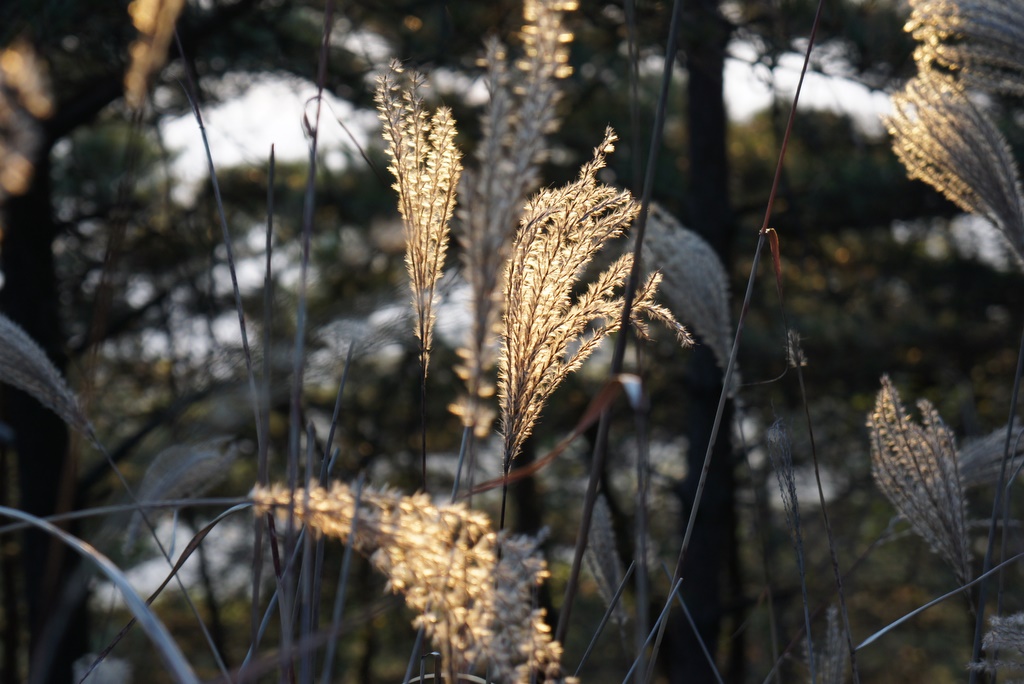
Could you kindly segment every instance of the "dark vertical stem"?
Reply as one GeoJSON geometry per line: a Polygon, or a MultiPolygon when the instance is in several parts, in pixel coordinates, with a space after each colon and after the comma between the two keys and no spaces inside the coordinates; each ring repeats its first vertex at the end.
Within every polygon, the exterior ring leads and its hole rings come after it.
{"type": "MultiPolygon", "coordinates": [[[[982,576],[991,569],[997,525],[1004,502],[1003,497],[1007,466],[1010,458],[1012,440],[1022,374],[1024,374],[1024,331],[1021,337],[1011,399],[1003,457],[1000,468],[1000,475],[996,486],[986,548],[982,570],[982,576]]],[[[985,611],[988,589],[988,580],[982,580],[977,591],[977,608],[972,655],[972,662],[980,661],[985,611]]],[[[970,671],[970,684],[977,682],[979,674],[976,669],[970,671]]]]}
{"type": "MultiPolygon", "coordinates": [[[[724,392],[723,375],[708,347],[701,344],[692,353],[687,376],[688,414],[686,419],[689,448],[687,453],[688,475],[680,490],[683,511],[682,530],[693,524],[691,551],[683,560],[678,577],[686,577],[680,593],[692,612],[692,626],[678,614],[671,620],[673,649],[667,654],[671,682],[714,681],[723,609],[722,584],[736,541],[732,445],[727,431],[723,434],[713,430],[718,412],[718,401],[724,392]],[[705,455],[712,455],[705,471],[705,455]],[[700,481],[706,471],[702,493],[700,481]]],[[[687,224],[713,247],[724,264],[730,263],[734,225],[728,180],[727,119],[724,96],[724,74],[726,49],[734,27],[720,15],[719,0],[684,0],[687,30],[683,34],[682,46],[687,68],[687,109],[689,148],[689,170],[686,193],[687,224]]],[[[726,402],[720,423],[731,423],[731,402],[726,402]]]]}
{"type": "MultiPolygon", "coordinates": [[[[17,572],[15,559],[5,548],[0,548],[0,580],[2,580],[2,606],[5,619],[0,637],[0,677],[1,684],[19,684],[19,635],[23,628],[15,578],[17,572]]],[[[10,483],[8,479],[9,466],[8,451],[5,441],[8,435],[0,435],[0,505],[9,506],[10,483]]]]}
{"type": "Polygon", "coordinates": [[[853,682],[858,684],[860,680],[855,648],[853,642],[838,556],[838,552],[829,518],[820,475],[819,463],[807,398],[802,369],[798,364],[796,368],[809,436],[813,466],[823,521],[827,536],[831,563],[834,575],[847,644],[849,651],[853,682]]]}
{"type": "Polygon", "coordinates": [[[421,466],[422,486],[423,492],[428,492],[427,473],[427,393],[426,388],[428,355],[424,348],[421,354],[420,395],[421,441],[421,466]]]}
{"type": "MultiPolygon", "coordinates": [[[[267,222],[265,252],[265,265],[263,303],[263,328],[262,343],[263,349],[262,372],[259,401],[261,406],[262,432],[264,439],[258,444],[257,482],[265,488],[269,483],[268,459],[269,455],[269,429],[272,345],[271,337],[273,300],[272,268],[275,158],[275,149],[272,144],[270,151],[268,170],[267,203],[267,222]]],[[[256,645],[260,622],[260,593],[263,565],[263,544],[265,517],[256,516],[254,522],[253,571],[251,589],[251,608],[250,643],[256,645]]]]}
{"type": "MultiPolygon", "coordinates": [[[[653,190],[655,171],[664,130],[668,96],[671,83],[679,37],[682,4],[681,0],[674,0],[665,60],[659,94],[659,100],[656,108],[644,180],[641,208],[635,224],[634,262],[623,296],[623,306],[620,328],[613,354],[610,373],[613,377],[622,372],[627,342],[629,337],[632,306],[642,273],[641,255],[648,211],[653,190]]],[[[606,410],[600,418],[591,467],[571,569],[554,638],[558,642],[565,643],[571,609],[578,589],[578,579],[586,546],[600,479],[606,458],[609,428],[609,416],[606,410]]]]}
{"type": "MultiPolygon", "coordinates": [[[[635,413],[635,422],[637,437],[637,483],[635,527],[636,542],[634,562],[637,568],[636,587],[636,617],[635,646],[642,663],[644,645],[649,628],[649,587],[648,564],[648,514],[647,507],[649,499],[649,454],[647,434],[648,403],[645,396],[643,404],[635,413]]],[[[649,681],[648,668],[642,665],[637,671],[636,682],[649,681]]],[[[653,663],[651,663],[649,672],[653,674],[653,663]]]]}
{"type": "MultiPolygon", "coordinates": [[[[222,618],[220,609],[214,589],[214,585],[210,572],[209,561],[205,544],[198,544],[197,549],[199,574],[205,597],[210,622],[209,631],[214,645],[227,664],[228,655],[225,647],[226,641],[226,630],[222,618]]],[[[195,516],[190,513],[186,517],[189,526],[193,533],[197,531],[195,516]]]]}
{"type": "MultiPolygon", "coordinates": [[[[4,228],[0,244],[0,268],[6,280],[0,294],[0,310],[20,326],[41,346],[59,370],[65,367],[64,341],[59,318],[59,295],[52,247],[58,231],[52,216],[49,144],[45,144],[37,159],[33,181],[25,194],[9,199],[5,207],[4,228]]],[[[35,667],[30,666],[33,682],[69,682],[74,660],[87,650],[85,593],[60,591],[75,576],[80,560],[47,534],[34,528],[24,532],[21,559],[27,601],[30,650],[35,667]],[[67,620],[64,628],[46,638],[47,626],[56,619],[67,620]],[[78,593],[80,598],[71,605],[61,605],[59,597],[78,593]]],[[[30,396],[8,387],[3,388],[0,416],[14,430],[13,443],[17,458],[20,509],[40,518],[73,508],[74,503],[68,495],[74,491],[75,464],[69,450],[69,431],[61,419],[30,396]]],[[[74,535],[78,525],[70,524],[67,529],[74,535]]]]}

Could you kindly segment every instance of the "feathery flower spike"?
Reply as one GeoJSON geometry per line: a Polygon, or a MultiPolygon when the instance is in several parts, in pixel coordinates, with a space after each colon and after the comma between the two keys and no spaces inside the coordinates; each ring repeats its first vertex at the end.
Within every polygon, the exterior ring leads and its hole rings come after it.
{"type": "Polygon", "coordinates": [[[524,24],[521,33],[523,56],[510,65],[507,48],[497,39],[488,40],[482,65],[487,67],[486,83],[491,97],[482,119],[483,138],[476,151],[477,168],[469,172],[461,190],[461,241],[464,246],[465,275],[471,292],[469,337],[458,353],[462,360],[455,370],[466,385],[467,392],[450,407],[467,428],[472,428],[478,437],[486,436],[496,415],[487,405],[495,390],[488,373],[495,365],[500,316],[503,268],[526,196],[539,182],[538,168],[545,154],[544,136],[558,127],[557,104],[561,94],[557,81],[571,74],[568,59],[572,34],[564,27],[564,15],[577,7],[575,0],[526,0],[523,10],[524,24]]]}
{"type": "Polygon", "coordinates": [[[396,179],[393,187],[399,195],[399,209],[405,230],[407,267],[416,319],[415,333],[420,343],[421,360],[425,370],[428,364],[435,318],[436,285],[442,273],[449,235],[449,224],[455,207],[455,192],[461,172],[460,154],[454,142],[456,132],[454,120],[449,109],[441,106],[429,119],[418,91],[424,79],[419,74],[412,74],[405,89],[395,79],[404,72],[399,63],[393,61],[388,71],[379,77],[375,97],[391,162],[389,169],[396,179]]]}
{"type": "Polygon", "coordinates": [[[65,422],[91,439],[95,439],[93,429],[81,408],[76,396],[44,351],[24,330],[4,315],[0,313],[0,383],[5,383],[30,395],[61,418],[65,422]]]}
{"type": "Polygon", "coordinates": [[[1024,266],[1024,205],[1017,165],[1008,144],[988,115],[971,100],[960,82],[931,68],[922,68],[901,93],[892,96],[894,113],[885,119],[886,126],[893,138],[893,148],[911,178],[918,178],[930,184],[965,211],[983,216],[992,222],[1007,240],[1020,265],[1024,266]]]}
{"type": "Polygon", "coordinates": [[[1024,95],[1024,5],[1016,0],[977,0],[955,2],[951,0],[911,0],[912,14],[904,29],[920,42],[913,56],[921,69],[930,68],[934,63],[957,74],[968,86],[992,92],[1001,92],[1018,96],[1024,95]]]}
{"type": "Polygon", "coordinates": [[[133,0],[127,8],[135,27],[139,32],[139,37],[129,48],[131,63],[124,80],[126,101],[131,108],[141,107],[145,100],[147,89],[152,78],[166,63],[168,50],[178,17],[184,8],[185,0],[133,0]]]}
{"type": "MultiPolygon", "coordinates": [[[[505,308],[499,364],[499,401],[504,442],[504,468],[506,473],[532,430],[547,399],[567,375],[578,369],[606,336],[619,330],[622,299],[614,294],[627,280],[632,264],[632,253],[624,254],[596,278],[583,293],[574,299],[573,289],[585,267],[606,242],[620,236],[639,210],[629,194],[597,183],[596,174],[605,164],[606,155],[614,149],[615,135],[609,127],[602,143],[595,149],[593,159],[583,166],[577,180],[561,188],[541,190],[527,204],[505,272],[505,308]]],[[[644,318],[660,321],[674,331],[683,346],[693,343],[688,333],[666,309],[653,300],[661,274],[654,273],[638,288],[633,309],[633,326],[642,337],[648,333],[644,318]]]]}
{"type": "Polygon", "coordinates": [[[971,579],[971,561],[965,516],[966,499],[958,468],[954,436],[931,404],[923,399],[917,403],[923,420],[920,425],[912,422],[901,402],[899,395],[887,376],[883,376],[881,389],[867,423],[870,430],[873,473],[877,486],[916,532],[951,566],[958,581],[965,583],[971,579]]]}
{"type": "Polygon", "coordinates": [[[343,539],[369,558],[374,566],[388,578],[388,589],[404,595],[408,606],[419,613],[413,626],[421,627],[455,673],[470,673],[476,663],[488,663],[495,681],[528,683],[535,674],[539,681],[558,681],[560,674],[561,645],[551,639],[551,629],[544,621],[544,610],[532,608],[532,592],[549,574],[534,539],[495,534],[486,515],[460,504],[434,505],[425,493],[408,496],[386,489],[363,488],[358,497],[347,484],[335,482],[329,490],[318,487],[293,491],[278,485],[268,488],[256,487],[251,494],[257,516],[272,510],[283,516],[291,511],[296,519],[321,534],[343,539]]]}

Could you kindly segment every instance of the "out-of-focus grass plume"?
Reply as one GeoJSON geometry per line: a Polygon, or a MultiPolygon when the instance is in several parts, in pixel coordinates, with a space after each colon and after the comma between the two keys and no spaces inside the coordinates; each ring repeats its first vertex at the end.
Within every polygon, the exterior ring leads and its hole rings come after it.
{"type": "Polygon", "coordinates": [[[34,160],[42,141],[39,121],[48,118],[53,113],[53,104],[47,68],[27,41],[19,40],[0,51],[0,205],[9,197],[23,194],[29,188],[34,168],[34,160]]]}
{"type": "Polygon", "coordinates": [[[184,0],[134,0],[130,4],[128,10],[134,26],[139,31],[139,36],[129,49],[131,62],[124,81],[126,100],[130,108],[137,109],[145,103],[147,91],[152,79],[166,63],[168,51],[177,20],[184,7],[184,0]]]}

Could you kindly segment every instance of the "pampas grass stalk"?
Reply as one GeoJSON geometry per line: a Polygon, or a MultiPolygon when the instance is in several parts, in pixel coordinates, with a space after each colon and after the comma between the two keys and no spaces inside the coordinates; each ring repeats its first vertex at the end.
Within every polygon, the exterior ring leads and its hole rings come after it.
{"type": "Polygon", "coordinates": [[[1024,94],[1024,6],[1012,0],[911,0],[912,13],[905,29],[919,43],[914,53],[915,61],[923,67],[935,64],[954,73],[970,87],[1020,96],[1024,94]]]}
{"type": "Polygon", "coordinates": [[[893,140],[893,148],[911,178],[918,178],[930,184],[965,211],[985,217],[995,225],[1006,240],[1020,266],[1024,266],[1024,202],[1016,162],[1008,144],[988,114],[971,99],[962,82],[926,66],[892,99],[894,112],[884,120],[893,140]]]}
{"type": "Polygon", "coordinates": [[[91,424],[82,409],[76,395],[69,387],[61,374],[42,349],[24,330],[5,315],[0,314],[0,382],[21,390],[52,411],[71,427],[79,431],[95,442],[96,438],[91,424]]]}

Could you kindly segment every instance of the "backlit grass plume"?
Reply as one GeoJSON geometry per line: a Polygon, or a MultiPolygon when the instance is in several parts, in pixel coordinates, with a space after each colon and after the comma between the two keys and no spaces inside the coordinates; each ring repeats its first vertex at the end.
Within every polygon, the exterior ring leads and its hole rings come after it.
{"type": "Polygon", "coordinates": [[[892,97],[894,113],[884,121],[893,138],[893,148],[912,178],[918,178],[930,184],[965,211],[983,216],[991,221],[1007,239],[1020,264],[1024,261],[1024,209],[1016,164],[1008,144],[989,116],[970,99],[962,84],[953,78],[931,69],[923,69],[906,86],[904,90],[892,97]]]}
{"type": "Polygon", "coordinates": [[[501,279],[513,236],[528,194],[539,182],[538,166],[546,151],[544,136],[557,128],[558,81],[572,73],[567,63],[572,35],[564,26],[564,14],[577,8],[575,0],[525,0],[523,13],[524,23],[521,33],[522,57],[511,61],[507,49],[496,37],[488,40],[483,64],[487,69],[486,82],[491,96],[482,119],[482,139],[476,150],[477,167],[469,171],[461,192],[461,241],[464,246],[464,272],[471,294],[468,339],[459,352],[462,361],[455,369],[465,383],[468,392],[450,407],[477,436],[486,436],[495,415],[487,404],[495,389],[489,374],[495,363],[495,340],[501,313],[501,279]]]}
{"type": "MultiPolygon", "coordinates": [[[[964,211],[982,216],[991,221],[1007,240],[1020,266],[1024,266],[1024,198],[1015,160],[1009,145],[986,112],[968,95],[967,86],[973,84],[967,74],[978,74],[968,53],[949,52],[939,41],[949,36],[958,22],[950,22],[939,29],[935,15],[925,13],[925,8],[934,9],[938,3],[920,3],[906,29],[924,42],[918,51],[918,74],[892,97],[893,114],[884,120],[893,140],[893,148],[911,178],[920,178],[934,187],[964,211]],[[939,72],[932,64],[937,60],[961,78],[939,72]]],[[[981,1],[971,6],[995,5],[981,1]]],[[[1001,7],[1013,3],[997,3],[1001,7]]],[[[1006,10],[1012,14],[1022,10],[1006,10]]],[[[987,51],[992,45],[978,49],[987,51]]],[[[1019,42],[1014,50],[1021,51],[1019,42]]]]}
{"type": "Polygon", "coordinates": [[[394,61],[378,81],[376,100],[391,163],[389,169],[396,179],[394,187],[399,196],[398,204],[405,231],[407,268],[410,279],[416,323],[415,332],[419,341],[424,372],[428,364],[435,318],[436,284],[441,275],[449,239],[449,225],[455,205],[455,192],[461,171],[460,154],[454,143],[456,128],[450,110],[442,106],[429,116],[418,92],[423,80],[420,74],[411,74],[405,88],[396,81],[404,69],[394,61]]]}
{"type": "Polygon", "coordinates": [[[917,402],[922,418],[920,425],[912,422],[900,401],[898,392],[887,377],[883,376],[875,407],[868,420],[871,439],[872,468],[875,481],[879,488],[918,534],[950,565],[959,581],[965,584],[970,578],[971,555],[968,546],[964,489],[959,472],[953,433],[943,422],[935,408],[926,399],[917,402]]]}
{"type": "Polygon", "coordinates": [[[823,648],[808,658],[809,662],[813,656],[814,661],[811,671],[812,675],[809,680],[810,684],[844,684],[847,659],[847,653],[841,630],[839,618],[839,608],[832,604],[826,611],[826,630],[823,642],[823,648]],[[813,676],[816,671],[819,677],[813,676]]]}
{"type": "Polygon", "coordinates": [[[911,0],[912,13],[906,29],[920,44],[915,52],[915,60],[924,68],[933,63],[955,72],[968,86],[994,92],[1003,92],[1019,96],[1024,95],[1024,4],[1014,0],[976,0],[956,2],[949,0],[911,0]]]}
{"type": "MultiPolygon", "coordinates": [[[[596,174],[605,164],[606,155],[614,149],[615,135],[609,128],[591,160],[582,167],[578,180],[563,187],[540,191],[527,204],[505,272],[505,300],[498,384],[506,473],[532,430],[548,397],[569,374],[576,370],[608,334],[618,331],[623,299],[615,293],[627,280],[632,264],[632,253],[621,256],[576,297],[573,291],[585,267],[606,242],[619,236],[639,211],[629,193],[597,183],[596,174]]],[[[661,274],[654,273],[639,287],[633,307],[634,325],[641,335],[646,334],[645,318],[661,321],[673,330],[682,344],[691,344],[689,335],[668,310],[653,301],[661,274]]]]}
{"type": "Polygon", "coordinates": [[[252,493],[257,515],[272,510],[286,516],[290,508],[296,519],[321,534],[340,538],[371,559],[372,564],[388,578],[388,589],[404,595],[407,605],[419,614],[415,621],[441,653],[448,672],[470,673],[476,668],[488,667],[494,681],[530,683],[533,674],[541,681],[558,680],[561,646],[552,640],[542,609],[532,608],[532,592],[549,574],[532,538],[500,535],[493,531],[486,515],[460,504],[435,506],[426,494],[404,496],[393,490],[364,488],[357,494],[346,484],[337,482],[328,490],[319,487],[293,492],[281,486],[255,489],[252,493]]]}

